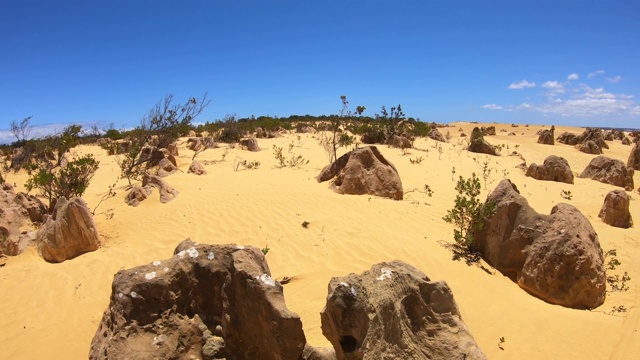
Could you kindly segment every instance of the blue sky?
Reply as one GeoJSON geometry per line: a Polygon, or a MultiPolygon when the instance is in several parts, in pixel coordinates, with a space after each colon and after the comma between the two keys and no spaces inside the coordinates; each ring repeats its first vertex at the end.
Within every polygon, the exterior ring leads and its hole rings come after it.
{"type": "Polygon", "coordinates": [[[383,104],[389,107],[401,104],[406,115],[435,122],[480,121],[632,127],[640,127],[640,45],[640,7],[632,1],[388,1],[369,0],[317,1],[164,1],[160,0],[96,1],[4,1],[0,2],[0,139],[7,136],[8,123],[32,115],[31,124],[50,128],[70,123],[96,124],[103,128],[112,123],[118,128],[135,126],[148,109],[171,92],[179,101],[208,92],[212,102],[197,122],[212,121],[234,113],[241,117],[253,115],[330,114],[341,110],[340,95],[347,95],[352,107],[365,105],[369,116],[378,112],[383,104]]]}

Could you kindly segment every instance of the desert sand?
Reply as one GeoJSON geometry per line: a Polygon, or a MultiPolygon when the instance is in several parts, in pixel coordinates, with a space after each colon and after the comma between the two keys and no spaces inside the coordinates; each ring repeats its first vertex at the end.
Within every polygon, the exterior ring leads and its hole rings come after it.
{"type": "MultiPolygon", "coordinates": [[[[450,143],[443,143],[440,155],[432,139],[419,139],[404,156],[401,150],[379,145],[382,154],[398,168],[405,192],[428,185],[434,191],[431,197],[417,191],[407,193],[401,202],[369,196],[338,195],[329,189],[329,183],[318,183],[314,178],[329,161],[314,134],[290,134],[274,139],[259,139],[260,152],[252,153],[236,147],[228,150],[225,161],[220,161],[226,145],[198,154],[198,162],[218,162],[205,165],[208,175],[198,176],[186,173],[194,153],[184,147],[186,139],[181,140],[178,172],[164,179],[181,193],[175,200],[161,205],[157,190],[136,208],[124,204],[127,180],[118,180],[119,170],[115,158],[97,146],[84,146],[74,149],[78,154],[92,152],[101,164],[84,198],[92,210],[111,184],[117,181],[116,196],[101,203],[94,216],[102,241],[101,249],[58,264],[46,263],[32,247],[19,256],[2,259],[0,270],[0,359],[87,359],[91,342],[109,300],[113,275],[119,270],[171,257],[174,247],[184,239],[213,244],[236,243],[271,248],[266,256],[274,278],[294,277],[284,288],[287,306],[301,316],[308,343],[317,346],[329,346],[321,331],[319,313],[324,306],[330,277],[362,272],[380,261],[400,259],[424,271],[431,280],[445,280],[451,287],[463,319],[489,359],[640,359],[640,272],[640,231],[637,226],[624,230],[604,224],[597,216],[607,192],[619,188],[576,176],[574,185],[534,180],[515,167],[522,159],[506,155],[517,149],[529,163],[541,163],[551,153],[566,158],[575,174],[579,174],[593,157],[563,143],[552,146],[537,144],[537,131],[548,127],[496,124],[497,135],[485,137],[492,145],[505,144],[501,157],[489,157],[493,171],[480,198],[484,199],[504,176],[512,180],[536,211],[548,214],[555,203],[568,202],[582,211],[597,232],[603,250],[616,249],[620,266],[606,275],[629,273],[632,279],[626,292],[608,292],[605,303],[594,310],[578,310],[552,305],[530,295],[500,273],[480,262],[492,272],[454,260],[444,244],[453,242],[452,226],[441,219],[454,204],[456,178],[482,172],[474,158],[484,161],[486,156],[461,150],[459,128],[469,135],[472,128],[483,124],[456,123],[439,131],[452,134],[450,143]],[[294,142],[292,152],[310,161],[299,169],[277,168],[272,145],[282,146],[287,157],[288,144],[294,142]],[[259,169],[234,172],[235,157],[262,163],[259,169]],[[571,201],[560,196],[562,190],[572,191],[571,201]],[[409,158],[424,157],[422,164],[411,164],[409,158]],[[617,306],[625,306],[626,312],[609,313],[617,306]]],[[[604,155],[626,162],[631,148],[613,140],[604,155]]],[[[639,194],[630,192],[632,217],[640,223],[639,194]]],[[[16,191],[24,191],[25,174],[9,174],[7,181],[17,184],[16,191]]],[[[565,130],[580,134],[583,129],[556,126],[556,136],[565,130]]],[[[636,187],[640,185],[640,175],[635,174],[636,187]]]]}

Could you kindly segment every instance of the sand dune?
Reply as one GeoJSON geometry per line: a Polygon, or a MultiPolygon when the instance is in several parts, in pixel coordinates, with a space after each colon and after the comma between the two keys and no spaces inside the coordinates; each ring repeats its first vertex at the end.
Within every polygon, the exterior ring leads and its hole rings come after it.
{"type": "MultiPolygon", "coordinates": [[[[487,273],[479,267],[452,260],[452,254],[442,243],[452,242],[452,226],[441,219],[454,204],[456,178],[482,172],[479,166],[487,157],[461,150],[458,127],[469,135],[474,124],[460,123],[439,130],[451,134],[451,142],[442,144],[442,155],[434,146],[436,141],[419,139],[406,156],[398,149],[381,146],[381,152],[398,168],[405,191],[430,185],[434,196],[410,191],[402,202],[374,197],[339,195],[328,189],[328,183],[318,184],[314,178],[329,161],[313,134],[290,134],[280,138],[258,140],[263,151],[252,153],[233,147],[220,162],[224,149],[210,149],[198,155],[197,160],[204,162],[208,175],[198,176],[186,173],[194,153],[181,145],[177,164],[181,170],[165,179],[181,193],[174,201],[161,205],[157,191],[134,209],[123,202],[127,180],[117,180],[119,172],[115,159],[96,146],[83,146],[73,151],[95,153],[101,164],[84,198],[92,209],[115,180],[117,196],[106,200],[97,209],[95,219],[103,241],[101,249],[59,264],[45,263],[32,248],[19,256],[5,259],[6,265],[0,269],[0,359],[86,359],[91,341],[108,302],[115,271],[170,257],[175,246],[186,237],[201,243],[238,243],[270,248],[267,257],[274,278],[295,277],[284,289],[288,307],[301,316],[309,344],[328,345],[319,326],[330,277],[361,272],[379,261],[401,259],[424,271],[431,279],[448,281],[468,327],[489,359],[640,359],[640,323],[639,306],[640,230],[611,228],[597,217],[606,193],[617,188],[591,180],[576,178],[574,185],[534,180],[515,167],[522,159],[506,155],[517,148],[528,163],[541,163],[550,153],[566,158],[575,173],[580,173],[593,157],[561,143],[554,146],[536,144],[538,125],[516,127],[496,124],[497,135],[486,138],[491,144],[504,144],[501,157],[489,157],[492,172],[482,195],[483,199],[504,176],[512,180],[537,212],[549,213],[553,205],[565,201],[578,207],[597,231],[603,250],[616,249],[621,265],[609,274],[630,273],[629,291],[608,293],[604,305],[592,311],[575,310],[549,304],[527,294],[499,272],[487,273]],[[288,144],[293,142],[292,152],[311,161],[300,169],[277,168],[271,146],[282,146],[287,157],[288,144]],[[261,161],[260,169],[233,171],[235,158],[261,161]],[[606,315],[615,306],[625,306],[626,312],[606,315]],[[568,201],[559,196],[562,190],[570,190],[573,198],[568,201]],[[425,159],[418,166],[408,160],[421,156],[425,159]],[[498,346],[500,336],[505,338],[502,351],[498,346]]],[[[626,161],[631,148],[614,140],[604,155],[626,161]]],[[[640,222],[639,194],[630,192],[632,217],[640,222]]],[[[8,180],[23,190],[25,174],[10,174],[8,180]]],[[[568,131],[580,133],[583,129],[558,126],[556,132],[568,131]]],[[[640,186],[640,175],[635,174],[635,184],[640,186]]]]}

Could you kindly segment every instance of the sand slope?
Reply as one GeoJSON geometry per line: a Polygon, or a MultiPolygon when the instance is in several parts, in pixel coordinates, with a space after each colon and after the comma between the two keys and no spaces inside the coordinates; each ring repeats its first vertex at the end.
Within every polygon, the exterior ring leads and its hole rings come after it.
{"type": "MultiPolygon", "coordinates": [[[[254,154],[237,148],[229,149],[226,160],[220,162],[224,149],[212,149],[198,155],[198,161],[220,161],[204,165],[209,174],[201,177],[186,173],[193,153],[181,146],[178,164],[181,170],[165,179],[181,193],[174,201],[161,205],[157,191],[135,209],[124,204],[126,180],[117,180],[119,171],[115,159],[96,146],[79,147],[76,153],[93,152],[101,162],[100,168],[84,198],[93,210],[111,183],[117,182],[117,196],[102,202],[94,216],[104,243],[99,250],[60,264],[46,264],[32,248],[20,256],[3,260],[7,264],[0,268],[0,359],[86,359],[90,344],[108,300],[115,271],[170,257],[175,246],[187,237],[202,243],[239,243],[271,248],[267,256],[273,277],[293,276],[295,280],[284,287],[288,307],[301,315],[308,341],[314,345],[329,345],[321,334],[319,313],[324,305],[330,278],[367,269],[376,262],[401,259],[424,271],[432,280],[446,280],[452,289],[466,324],[487,356],[492,359],[634,359],[640,355],[639,275],[640,235],[638,228],[616,229],[601,222],[597,215],[607,192],[616,188],[590,180],[575,178],[575,185],[538,181],[525,177],[522,171],[513,167],[522,162],[519,158],[505,155],[516,149],[530,162],[542,163],[548,154],[566,157],[573,171],[579,174],[593,157],[566,145],[547,146],[535,143],[540,126],[518,127],[497,124],[497,135],[486,138],[493,144],[504,144],[503,156],[490,158],[493,171],[482,198],[505,176],[511,179],[538,212],[548,213],[554,204],[567,201],[579,208],[597,230],[603,250],[616,249],[622,265],[608,274],[630,273],[629,291],[608,293],[605,304],[592,311],[574,310],[548,304],[531,296],[498,272],[488,274],[480,268],[456,261],[442,243],[452,241],[452,226],[441,220],[455,199],[454,178],[482,172],[479,165],[486,157],[461,150],[458,127],[469,134],[474,124],[461,123],[439,130],[452,136],[450,143],[442,144],[442,155],[435,149],[433,140],[419,139],[406,156],[398,149],[380,147],[383,154],[398,168],[406,191],[428,184],[435,194],[431,197],[419,192],[407,193],[403,202],[367,196],[346,196],[333,193],[326,183],[318,184],[314,178],[328,161],[313,134],[293,134],[270,140],[259,139],[262,151],[254,154]],[[293,143],[292,152],[311,161],[300,169],[277,169],[271,146],[282,146],[288,158],[288,144],[293,143]],[[235,157],[261,161],[260,169],[234,172],[235,157]],[[613,306],[624,305],[628,311],[607,316],[613,306]],[[560,198],[561,189],[573,192],[571,201],[560,198]],[[420,165],[409,163],[418,156],[425,158],[420,165]],[[505,337],[504,350],[498,349],[499,337],[505,337]],[[303,221],[309,222],[308,229],[301,226],[303,221]]],[[[631,148],[615,140],[604,155],[626,161],[631,148]]],[[[632,217],[640,223],[639,194],[630,192],[632,217]]],[[[23,188],[25,174],[10,174],[7,180],[23,188]]],[[[580,133],[583,129],[556,127],[556,135],[565,130],[580,133]]],[[[640,176],[635,174],[636,187],[640,185],[640,176]]]]}

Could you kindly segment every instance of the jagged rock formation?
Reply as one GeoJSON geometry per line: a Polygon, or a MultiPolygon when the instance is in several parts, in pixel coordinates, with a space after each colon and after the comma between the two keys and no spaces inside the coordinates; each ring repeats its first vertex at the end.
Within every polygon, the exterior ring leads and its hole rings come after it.
{"type": "Polygon", "coordinates": [[[450,289],[444,281],[433,282],[423,273],[410,265],[397,260],[387,263],[380,263],[359,275],[353,274],[331,279],[326,305],[321,314],[323,333],[334,347],[337,359],[487,359],[462,321],[461,316],[450,289]]]}
{"type": "Polygon", "coordinates": [[[628,157],[627,167],[633,168],[635,170],[640,170],[640,142],[636,142],[632,148],[631,151],[629,158],[628,157]]]}
{"type": "Polygon", "coordinates": [[[90,359],[247,359],[337,360],[348,359],[418,359],[449,358],[486,359],[465,326],[450,289],[445,282],[432,282],[422,272],[400,261],[378,264],[362,274],[331,279],[326,306],[321,315],[323,332],[336,348],[315,348],[307,344],[299,316],[287,309],[281,284],[272,278],[265,257],[259,249],[251,246],[197,244],[187,239],[178,245],[172,258],[118,272],[114,277],[110,301],[92,341],[89,355],[90,359]]]}
{"type": "Polygon", "coordinates": [[[259,146],[256,138],[250,138],[246,139],[242,139],[241,141],[241,145],[247,149],[247,150],[252,152],[256,152],[260,151],[260,147],[259,146]]]}
{"type": "Polygon", "coordinates": [[[622,190],[613,190],[607,194],[598,216],[605,223],[612,226],[622,228],[628,228],[632,226],[632,218],[629,209],[630,199],[626,192],[622,190]]]}
{"type": "Polygon", "coordinates": [[[36,232],[33,223],[43,222],[43,218],[47,213],[47,207],[37,197],[20,192],[16,194],[12,185],[8,183],[2,183],[0,186],[0,254],[11,256],[15,256],[23,252],[26,247],[32,244],[35,239],[36,232]]]}
{"type": "Polygon", "coordinates": [[[359,195],[366,194],[391,198],[397,200],[402,200],[403,196],[403,191],[401,179],[394,165],[385,159],[379,151],[376,146],[368,146],[350,152],[340,157],[333,163],[326,166],[316,178],[318,182],[322,182],[333,179],[332,188],[336,193],[359,195]]]}
{"type": "Polygon", "coordinates": [[[603,255],[596,232],[579,210],[571,205],[560,203],[553,207],[549,216],[537,213],[519,193],[517,187],[505,178],[486,199],[496,203],[496,209],[493,215],[484,220],[484,228],[474,233],[475,247],[490,264],[517,283],[522,288],[531,294],[550,303],[573,308],[595,308],[604,302],[606,290],[606,276],[603,255]]]}
{"type": "Polygon", "coordinates": [[[574,184],[574,175],[566,159],[553,155],[549,155],[544,161],[543,165],[539,165],[532,163],[527,170],[525,175],[533,178],[539,180],[562,182],[570,184],[574,184]]]}
{"type": "Polygon", "coordinates": [[[559,142],[563,144],[570,145],[577,145],[578,143],[578,136],[572,133],[566,132],[561,133],[556,139],[559,142]]]}
{"type": "Polygon", "coordinates": [[[431,128],[433,129],[429,132],[428,137],[436,141],[442,142],[446,142],[446,140],[444,136],[435,128],[431,128]]]}
{"type": "Polygon", "coordinates": [[[143,177],[142,187],[154,187],[158,189],[160,194],[160,200],[162,203],[166,203],[172,200],[179,195],[179,191],[176,190],[162,179],[159,176],[146,174],[143,177]]]}
{"type": "Polygon", "coordinates": [[[468,151],[476,153],[482,153],[497,156],[495,148],[485,140],[484,141],[483,135],[481,131],[477,126],[472,131],[470,138],[470,143],[468,149],[468,151]]]}
{"type": "Polygon", "coordinates": [[[49,262],[57,263],[68,260],[85,253],[97,250],[100,244],[97,229],[90,211],[83,199],[77,197],[69,200],[64,197],[60,197],[57,201],[52,214],[37,232],[36,239],[37,248],[42,257],[49,262]]]}
{"type": "Polygon", "coordinates": [[[626,168],[624,163],[619,160],[606,157],[601,155],[594,158],[583,171],[579,176],[581,178],[589,178],[604,183],[625,188],[633,189],[633,168],[626,168]]]}
{"type": "Polygon", "coordinates": [[[177,166],[173,163],[167,158],[163,158],[163,159],[159,161],[157,174],[161,177],[166,177],[174,173],[178,170],[177,166]]]}
{"type": "Polygon", "coordinates": [[[554,135],[555,127],[551,126],[553,127],[549,130],[544,130],[541,132],[537,142],[541,144],[552,145],[554,145],[555,141],[554,140],[554,135]]]}

